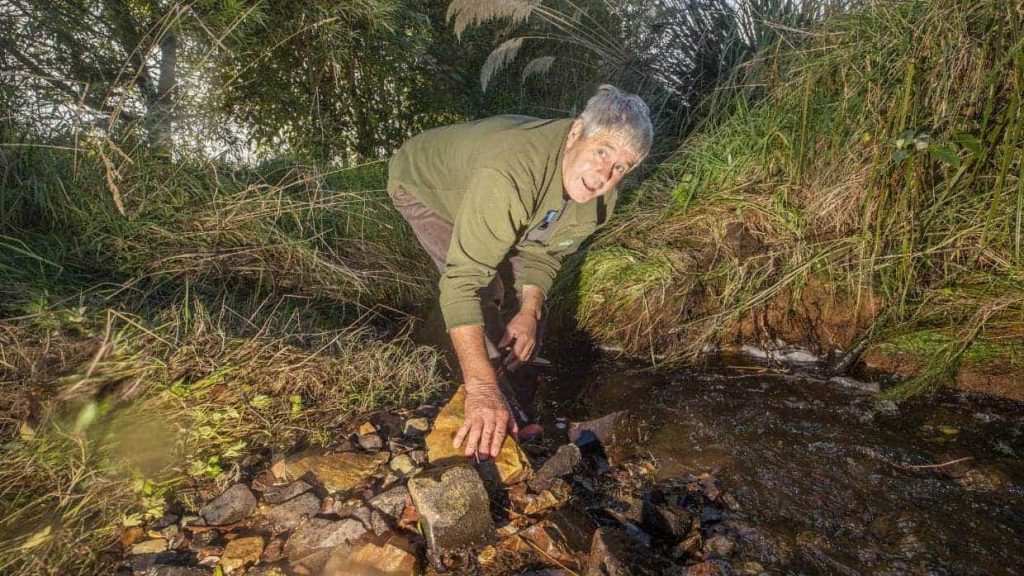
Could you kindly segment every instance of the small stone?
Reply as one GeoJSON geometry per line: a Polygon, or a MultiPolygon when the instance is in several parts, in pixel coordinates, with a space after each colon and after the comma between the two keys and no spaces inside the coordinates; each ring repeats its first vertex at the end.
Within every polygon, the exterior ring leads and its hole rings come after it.
{"type": "Polygon", "coordinates": [[[388,516],[397,520],[401,515],[409,498],[409,492],[407,488],[403,486],[399,486],[376,495],[367,502],[374,511],[378,511],[388,516]]]}
{"type": "Polygon", "coordinates": [[[299,478],[308,472],[329,491],[334,492],[347,491],[366,481],[373,472],[390,457],[386,451],[371,455],[356,452],[334,453],[325,454],[310,452],[286,461],[287,476],[291,478],[299,478]]]}
{"type": "Polygon", "coordinates": [[[145,540],[133,545],[131,548],[131,554],[135,555],[148,554],[157,554],[167,550],[167,540],[163,538],[157,538],[155,539],[145,540]]]}
{"type": "Polygon", "coordinates": [[[562,506],[568,501],[571,496],[571,488],[567,483],[557,478],[548,482],[549,488],[539,494],[526,496],[525,503],[524,513],[528,515],[534,516],[562,506]]]}
{"type": "Polygon", "coordinates": [[[546,461],[532,478],[528,481],[528,485],[532,491],[539,492],[548,489],[553,479],[569,474],[581,463],[581,449],[575,444],[565,444],[559,448],[553,456],[546,461]]]}
{"type": "Polygon", "coordinates": [[[372,423],[367,421],[362,424],[358,429],[358,435],[362,436],[363,435],[375,434],[378,433],[378,429],[372,423]]]}
{"type": "Polygon", "coordinates": [[[256,499],[248,487],[243,484],[235,484],[200,510],[201,515],[209,525],[226,525],[238,522],[248,517],[255,510],[257,503],[256,499]]]}
{"type": "Polygon", "coordinates": [[[264,545],[263,538],[256,536],[236,538],[228,543],[220,560],[220,565],[225,574],[230,574],[243,569],[258,562],[263,551],[264,545]]]}
{"type": "Polygon", "coordinates": [[[279,535],[274,537],[267,543],[261,556],[261,563],[272,563],[276,562],[284,557],[284,547],[286,539],[282,536],[279,535]]]}
{"type": "Polygon", "coordinates": [[[210,576],[211,572],[205,568],[194,566],[180,566],[162,565],[160,566],[154,566],[141,572],[138,576],[210,576]]]}
{"type": "Polygon", "coordinates": [[[313,494],[307,492],[271,508],[266,514],[266,519],[278,530],[291,530],[298,526],[305,519],[316,515],[320,509],[321,501],[313,494]]]}
{"type": "Polygon", "coordinates": [[[219,539],[221,535],[219,531],[214,529],[207,530],[204,530],[200,532],[195,532],[192,539],[193,545],[199,547],[212,545],[219,539]]]}
{"type": "Polygon", "coordinates": [[[405,454],[400,454],[392,458],[389,465],[392,470],[403,477],[411,475],[416,467],[410,456],[405,454]]]}
{"type": "MultiPolygon", "coordinates": [[[[454,448],[453,441],[464,420],[464,409],[466,394],[464,386],[459,388],[448,404],[441,410],[434,422],[434,427],[426,437],[428,459],[431,464],[444,466],[454,464],[461,464],[467,461],[462,448],[454,448]]],[[[498,456],[492,460],[485,460],[485,467],[494,466],[499,480],[507,486],[527,479],[533,473],[528,459],[512,436],[508,434],[505,438],[498,456]]]]}
{"type": "Polygon", "coordinates": [[[422,450],[414,450],[409,454],[412,460],[417,466],[421,466],[427,463],[427,456],[426,451],[422,450]]]}
{"type": "Polygon", "coordinates": [[[269,566],[259,565],[248,570],[245,574],[245,576],[287,576],[287,574],[281,567],[275,566],[269,566]]]}
{"type": "Polygon", "coordinates": [[[719,487],[717,479],[709,474],[705,473],[700,475],[699,482],[701,489],[707,499],[713,501],[717,500],[722,491],[719,487]]]}
{"type": "Polygon", "coordinates": [[[428,419],[424,417],[418,417],[416,418],[411,418],[405,422],[403,429],[403,433],[406,437],[415,439],[417,438],[421,438],[429,432],[430,426],[428,419]]]}
{"type": "Polygon", "coordinates": [[[732,555],[735,548],[735,542],[726,536],[721,534],[717,534],[708,539],[705,546],[707,550],[720,557],[726,558],[732,555]]]}
{"type": "Polygon", "coordinates": [[[409,480],[408,489],[418,512],[428,547],[435,552],[464,549],[485,544],[494,539],[494,525],[490,513],[488,496],[477,472],[471,467],[463,465],[445,469],[435,470],[409,480]]]}
{"type": "Polygon", "coordinates": [[[409,552],[391,543],[385,543],[382,547],[372,543],[367,543],[350,553],[346,551],[340,554],[333,554],[328,561],[323,573],[335,576],[366,576],[371,574],[375,576],[413,576],[417,558],[409,552]]]}
{"type": "Polygon", "coordinates": [[[675,541],[685,536],[690,530],[692,519],[691,513],[683,507],[670,504],[658,491],[646,494],[643,500],[641,513],[643,526],[654,534],[670,541],[675,541]]]}
{"type": "Polygon", "coordinates": [[[264,501],[272,505],[280,504],[307,492],[313,488],[310,484],[301,480],[296,481],[281,487],[277,487],[269,489],[263,495],[264,501]]]}
{"type": "Polygon", "coordinates": [[[594,532],[588,564],[587,576],[631,576],[630,568],[631,564],[630,559],[628,537],[621,533],[607,528],[601,528],[594,532]]]}
{"type": "Polygon", "coordinates": [[[687,567],[685,574],[688,576],[728,576],[732,571],[718,561],[705,561],[705,562],[687,567]]]}
{"type": "Polygon", "coordinates": [[[337,521],[315,518],[299,526],[285,545],[285,554],[292,562],[297,561],[309,556],[320,549],[331,548],[356,541],[366,533],[367,529],[360,520],[353,518],[347,518],[337,521]]]}
{"type": "Polygon", "coordinates": [[[360,434],[357,440],[360,447],[369,452],[378,452],[383,446],[383,441],[380,435],[375,433],[370,434],[360,434]]]}

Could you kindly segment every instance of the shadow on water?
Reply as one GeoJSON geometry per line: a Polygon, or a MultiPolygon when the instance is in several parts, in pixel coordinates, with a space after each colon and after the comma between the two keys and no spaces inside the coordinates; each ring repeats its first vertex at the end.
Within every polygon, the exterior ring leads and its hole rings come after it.
{"type": "Polygon", "coordinates": [[[647,421],[652,433],[638,449],[649,452],[657,461],[659,479],[712,472],[742,505],[736,519],[749,527],[732,565],[755,560],[773,573],[844,574],[1017,574],[1024,570],[1024,404],[946,391],[926,404],[902,407],[877,406],[873,395],[834,384],[814,374],[773,373],[761,368],[659,374],[621,363],[599,361],[566,366],[546,378],[538,394],[545,428],[556,431],[555,417],[583,420],[626,408],[647,421]]]}

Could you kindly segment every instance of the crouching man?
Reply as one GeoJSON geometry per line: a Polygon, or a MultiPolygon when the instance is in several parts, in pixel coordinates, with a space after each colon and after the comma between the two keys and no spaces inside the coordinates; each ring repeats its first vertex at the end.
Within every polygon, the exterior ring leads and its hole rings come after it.
{"type": "Polygon", "coordinates": [[[466,390],[465,419],[455,439],[456,448],[465,442],[465,455],[496,456],[508,432],[519,432],[499,386],[496,366],[512,371],[534,358],[541,338],[545,299],[563,259],[609,219],[616,201],[615,186],[650,152],[653,131],[647,107],[639,97],[605,84],[598,89],[578,118],[549,120],[508,115],[427,130],[404,143],[389,163],[388,191],[393,201],[439,269],[441,310],[462,372],[466,390]]]}

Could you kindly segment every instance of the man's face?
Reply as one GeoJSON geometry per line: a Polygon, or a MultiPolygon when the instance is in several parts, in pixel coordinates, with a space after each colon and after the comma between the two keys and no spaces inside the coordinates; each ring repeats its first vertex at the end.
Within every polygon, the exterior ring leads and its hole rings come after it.
{"type": "Polygon", "coordinates": [[[613,189],[620,181],[639,161],[637,155],[626,147],[624,139],[615,133],[601,132],[585,139],[581,138],[581,123],[578,119],[573,125],[566,142],[563,156],[562,169],[563,186],[568,197],[578,203],[584,203],[613,189]]]}

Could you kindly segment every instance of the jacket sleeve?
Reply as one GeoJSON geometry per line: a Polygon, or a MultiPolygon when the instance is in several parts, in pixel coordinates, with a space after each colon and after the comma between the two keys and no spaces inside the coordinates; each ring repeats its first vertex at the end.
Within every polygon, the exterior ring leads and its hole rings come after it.
{"type": "Polygon", "coordinates": [[[447,329],[468,325],[483,325],[479,291],[490,283],[498,266],[515,244],[528,219],[528,213],[517,186],[507,175],[490,168],[479,168],[471,178],[455,219],[452,237],[446,259],[445,270],[439,282],[441,307],[447,329]]]}

